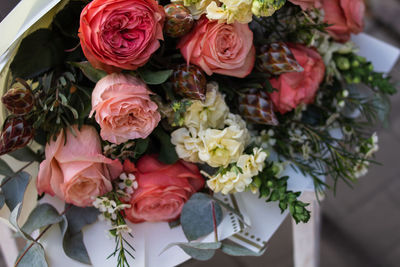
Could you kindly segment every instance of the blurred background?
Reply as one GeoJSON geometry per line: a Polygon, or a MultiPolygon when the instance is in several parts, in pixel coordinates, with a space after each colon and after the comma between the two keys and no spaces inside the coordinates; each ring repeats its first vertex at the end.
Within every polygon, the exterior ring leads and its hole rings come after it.
{"type": "MultiPolygon", "coordinates": [[[[373,166],[367,176],[360,179],[353,189],[343,184],[339,185],[336,196],[330,191],[322,203],[322,221],[320,267],[400,267],[400,156],[396,153],[400,153],[400,93],[392,98],[391,126],[387,129],[378,129],[380,151],[377,153],[376,160],[383,164],[379,166],[373,166]]],[[[234,267],[266,266],[277,267],[288,267],[293,266],[292,232],[291,221],[287,219],[269,242],[269,246],[264,256],[255,258],[247,257],[229,257],[219,252],[213,259],[206,263],[202,262],[190,261],[182,265],[182,267],[219,266],[223,265],[234,267]]],[[[365,31],[375,37],[400,48],[400,0],[367,0],[368,6],[368,12],[365,31]]],[[[19,1],[15,0],[0,0],[0,21],[6,16],[19,1]]],[[[400,62],[398,62],[391,74],[395,82],[400,83],[400,62]]],[[[0,254],[0,267],[6,266],[0,254]]]]}

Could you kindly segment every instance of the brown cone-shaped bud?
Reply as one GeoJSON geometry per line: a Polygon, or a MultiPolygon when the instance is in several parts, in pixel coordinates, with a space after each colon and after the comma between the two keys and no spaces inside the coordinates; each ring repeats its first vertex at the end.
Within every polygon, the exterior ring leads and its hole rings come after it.
{"type": "Polygon", "coordinates": [[[257,58],[257,66],[260,71],[267,72],[274,75],[278,75],[283,73],[292,72],[300,72],[304,70],[296,60],[293,54],[285,43],[280,42],[270,43],[272,44],[265,45],[260,48],[260,53],[257,58]]]}
{"type": "Polygon", "coordinates": [[[6,154],[26,146],[30,141],[33,137],[33,133],[34,134],[32,125],[27,122],[23,117],[17,116],[19,117],[11,117],[7,119],[5,123],[2,131],[0,137],[0,155],[6,154]]]}
{"type": "Polygon", "coordinates": [[[188,33],[192,28],[194,24],[194,19],[190,12],[184,5],[177,3],[172,3],[164,6],[166,16],[166,20],[164,26],[164,33],[169,36],[174,38],[181,37],[188,33]]]}
{"type": "Polygon", "coordinates": [[[253,88],[248,90],[247,92],[239,97],[239,109],[242,116],[244,118],[248,121],[252,122],[256,124],[270,125],[275,126],[279,124],[276,116],[274,112],[273,104],[268,94],[260,89],[253,88]]]}
{"type": "Polygon", "coordinates": [[[202,70],[198,66],[182,64],[175,70],[171,78],[171,81],[173,84],[174,91],[178,94],[184,97],[191,99],[204,101],[206,97],[206,84],[207,82],[206,77],[202,70]]]}
{"type": "Polygon", "coordinates": [[[15,83],[11,89],[10,89],[3,95],[2,100],[3,103],[10,112],[16,115],[23,115],[29,113],[32,109],[34,105],[34,96],[28,84],[24,81],[19,79],[17,83],[15,83]]]}

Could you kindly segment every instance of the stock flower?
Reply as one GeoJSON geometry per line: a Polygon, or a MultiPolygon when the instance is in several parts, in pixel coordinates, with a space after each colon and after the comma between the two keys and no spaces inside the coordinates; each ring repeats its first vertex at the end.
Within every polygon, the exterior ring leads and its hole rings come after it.
{"type": "Polygon", "coordinates": [[[282,114],[283,114],[292,110],[301,104],[309,104],[313,102],[316,94],[324,78],[325,72],[325,66],[322,58],[317,51],[299,44],[288,44],[288,45],[298,63],[303,67],[304,71],[300,72],[285,73],[280,75],[278,78],[272,78],[270,81],[273,88],[278,89],[270,94],[272,100],[276,109],[282,114]]]}
{"type": "Polygon", "coordinates": [[[246,154],[241,155],[238,160],[235,166],[233,166],[225,172],[220,172],[216,175],[207,181],[208,187],[215,192],[220,192],[223,194],[227,194],[239,192],[243,192],[252,182],[254,177],[260,173],[264,169],[265,165],[265,161],[268,155],[266,152],[259,148],[253,148],[253,154],[250,155],[246,154]]]}
{"type": "Polygon", "coordinates": [[[165,14],[162,6],[158,5],[157,1],[153,0],[94,0],[87,5],[82,11],[80,21],[79,36],[84,54],[88,60],[95,68],[102,69],[110,73],[122,70],[134,70],[146,63],[150,57],[160,46],[159,40],[163,40],[163,34],[162,32],[165,14]]]}
{"type": "Polygon", "coordinates": [[[146,221],[154,222],[165,221],[173,221],[179,217],[183,206],[192,194],[204,187],[204,180],[199,171],[196,165],[188,163],[183,161],[179,161],[171,165],[164,164],[157,160],[157,155],[145,155],[138,162],[134,174],[138,183],[138,187],[132,195],[129,201],[131,207],[125,210],[126,215],[128,220],[134,223],[138,223],[146,221]]]}
{"type": "Polygon", "coordinates": [[[253,0],[220,0],[218,5],[215,1],[210,3],[207,7],[207,18],[211,20],[217,20],[221,23],[225,22],[229,24],[236,22],[244,24],[251,22],[252,18],[252,13],[251,9],[253,0]]]}
{"type": "Polygon", "coordinates": [[[188,128],[182,128],[178,129],[171,133],[171,144],[175,145],[175,149],[179,158],[189,162],[196,163],[203,163],[199,158],[198,153],[200,149],[203,145],[201,141],[198,137],[198,130],[192,127],[188,128]]]}
{"type": "Polygon", "coordinates": [[[47,193],[53,196],[55,195],[66,202],[81,207],[91,206],[93,202],[93,198],[103,195],[112,190],[112,186],[111,181],[119,176],[122,171],[122,164],[117,160],[112,160],[103,156],[100,139],[94,127],[88,126],[83,126],[79,130],[77,126],[73,126],[74,133],[67,129],[66,137],[63,131],[59,133],[56,140],[51,139],[50,143],[46,145],[45,152],[46,158],[40,165],[37,181],[38,194],[47,193]]]}
{"type": "Polygon", "coordinates": [[[206,17],[202,17],[196,24],[190,33],[183,37],[179,42],[178,47],[187,62],[198,66],[209,75],[215,73],[242,78],[247,76],[252,71],[255,60],[255,49],[253,43],[253,34],[248,25],[235,22],[234,24],[219,23],[216,21],[209,21],[206,17]]]}
{"type": "Polygon", "coordinates": [[[202,142],[202,145],[200,146],[198,155],[200,160],[213,167],[224,167],[231,163],[236,162],[244,150],[250,139],[250,136],[244,121],[237,115],[230,114],[229,118],[225,121],[229,123],[229,126],[221,130],[210,128],[199,132],[198,135],[202,142]]]}
{"type": "Polygon", "coordinates": [[[183,3],[190,11],[193,17],[197,20],[201,17],[201,15],[205,14],[207,8],[210,3],[214,2],[214,0],[171,0],[171,2],[183,2],[183,3]]]}
{"type": "Polygon", "coordinates": [[[204,101],[196,100],[192,101],[192,104],[187,110],[184,117],[184,124],[186,127],[203,128],[215,128],[220,129],[224,127],[224,122],[227,117],[229,112],[229,108],[225,102],[224,97],[218,90],[218,86],[214,83],[208,83],[207,86],[206,100],[204,101]]]}
{"type": "Polygon", "coordinates": [[[323,8],[325,12],[325,22],[333,25],[327,28],[328,32],[333,36],[335,40],[342,42],[348,42],[352,33],[356,34],[361,33],[364,27],[364,23],[365,5],[364,0],[322,0],[323,4],[323,8]]]}
{"type": "Polygon", "coordinates": [[[114,73],[105,77],[98,82],[92,94],[92,109],[90,116],[96,111],[95,118],[101,129],[101,137],[105,140],[118,144],[123,143],[131,139],[146,138],[154,129],[158,124],[161,118],[159,112],[157,111],[158,107],[150,98],[151,93],[144,82],[137,78],[130,75],[118,74],[114,73]]]}

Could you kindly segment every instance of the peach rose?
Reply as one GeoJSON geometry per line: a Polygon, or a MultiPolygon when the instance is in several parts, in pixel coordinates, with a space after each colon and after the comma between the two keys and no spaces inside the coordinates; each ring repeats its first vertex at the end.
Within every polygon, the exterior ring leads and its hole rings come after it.
{"type": "Polygon", "coordinates": [[[90,116],[96,111],[95,119],[101,128],[101,135],[102,139],[118,144],[125,142],[131,139],[146,138],[154,129],[158,124],[161,118],[159,113],[157,104],[150,100],[151,93],[144,82],[134,76],[114,73],[103,78],[97,83],[92,95],[92,109],[90,116]]]}
{"type": "Polygon", "coordinates": [[[299,64],[304,68],[303,72],[282,73],[278,78],[274,78],[270,80],[272,87],[278,90],[270,94],[272,100],[276,109],[282,114],[290,111],[302,103],[309,104],[313,102],[317,91],[324,78],[325,70],[325,66],[322,58],[317,51],[299,44],[288,44],[288,46],[294,55],[299,64]]]}
{"type": "Polygon", "coordinates": [[[296,5],[299,5],[303,10],[315,8],[321,8],[321,0],[288,0],[291,2],[296,5]]]}
{"type": "Polygon", "coordinates": [[[325,12],[325,22],[333,25],[327,28],[328,31],[335,40],[342,42],[346,42],[350,40],[351,33],[357,34],[363,31],[364,25],[364,21],[365,5],[364,0],[323,0],[323,8],[325,12]]]}
{"type": "Polygon", "coordinates": [[[220,23],[217,21],[209,21],[206,17],[202,17],[197,23],[191,32],[180,40],[178,47],[188,64],[191,63],[200,67],[209,75],[215,73],[242,78],[246,76],[252,71],[255,60],[255,49],[253,45],[253,33],[249,28],[248,24],[241,24],[236,22],[232,24],[220,23]]]}
{"type": "Polygon", "coordinates": [[[200,174],[199,170],[196,165],[185,162],[181,160],[171,165],[167,165],[162,163],[157,160],[157,155],[146,155],[139,160],[134,173],[138,182],[138,188],[133,194],[130,201],[131,208],[125,210],[126,215],[128,220],[134,223],[138,223],[146,221],[154,222],[165,221],[174,221],[179,217],[183,206],[190,197],[204,186],[204,180],[200,174]]]}
{"type": "Polygon", "coordinates": [[[94,127],[84,125],[79,131],[78,126],[73,126],[75,134],[68,130],[66,136],[62,130],[59,134],[54,142],[53,138],[50,143],[46,145],[45,151],[46,159],[41,163],[37,181],[37,189],[40,194],[47,193],[53,196],[55,195],[66,202],[77,206],[84,207],[91,206],[94,198],[103,195],[112,190],[112,186],[111,181],[120,175],[122,171],[122,164],[117,160],[112,160],[103,156],[99,136],[94,127]]]}
{"type": "Polygon", "coordinates": [[[110,73],[122,70],[134,70],[146,63],[150,57],[160,47],[159,40],[163,40],[163,35],[162,31],[163,27],[165,14],[162,6],[158,5],[157,1],[153,0],[94,0],[87,5],[81,13],[79,35],[83,51],[86,57],[95,68],[102,69],[110,73]]]}

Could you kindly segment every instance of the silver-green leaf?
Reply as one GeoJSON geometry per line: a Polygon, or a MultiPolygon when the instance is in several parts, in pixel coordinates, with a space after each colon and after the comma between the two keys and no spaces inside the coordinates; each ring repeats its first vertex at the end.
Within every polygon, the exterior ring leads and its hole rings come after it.
{"type": "Polygon", "coordinates": [[[13,211],[17,205],[23,201],[23,199],[25,192],[30,180],[30,176],[28,173],[24,172],[19,172],[14,176],[6,183],[2,186],[2,190],[5,198],[5,202],[8,207],[11,211],[13,211]]]}
{"type": "MultiPolygon", "coordinates": [[[[38,243],[33,243],[33,244],[22,258],[18,264],[18,267],[48,267],[48,265],[46,261],[45,254],[43,247],[38,243]]],[[[31,245],[33,241],[29,241],[26,246],[21,250],[20,255],[31,245]]]]}
{"type": "Polygon", "coordinates": [[[263,253],[263,251],[259,253],[253,251],[241,246],[233,244],[227,243],[223,243],[221,247],[221,250],[226,254],[233,256],[261,256],[263,253]]]}
{"type": "Polygon", "coordinates": [[[191,241],[207,235],[214,231],[213,215],[212,206],[214,203],[216,221],[218,226],[222,220],[222,210],[218,203],[214,199],[208,195],[203,193],[196,193],[187,201],[182,210],[181,217],[180,219],[183,231],[188,240],[191,241]]]}
{"type": "Polygon", "coordinates": [[[140,76],[146,84],[153,85],[158,85],[163,83],[167,81],[172,74],[173,72],[173,70],[153,71],[146,69],[139,69],[138,71],[140,76]]]}
{"type": "Polygon", "coordinates": [[[107,74],[105,71],[94,68],[88,61],[83,61],[85,62],[71,62],[70,64],[74,66],[79,68],[88,79],[93,82],[96,83],[101,79],[107,75],[107,74]]]}
{"type": "Polygon", "coordinates": [[[62,221],[62,217],[54,207],[49,204],[45,203],[46,204],[41,204],[35,207],[35,208],[30,214],[27,220],[23,226],[22,229],[25,233],[30,234],[34,231],[41,228],[51,225],[59,223],[62,221]]]}
{"type": "Polygon", "coordinates": [[[0,175],[9,176],[13,176],[14,174],[14,172],[9,166],[3,159],[0,159],[0,175]]]}

